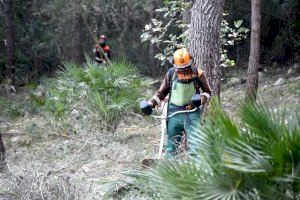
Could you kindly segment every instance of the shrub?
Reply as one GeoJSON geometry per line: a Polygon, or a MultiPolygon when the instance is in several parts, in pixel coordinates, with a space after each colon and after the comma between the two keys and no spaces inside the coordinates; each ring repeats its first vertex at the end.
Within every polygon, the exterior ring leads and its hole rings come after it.
{"type": "Polygon", "coordinates": [[[97,116],[110,126],[116,126],[121,117],[137,110],[136,108],[139,98],[143,97],[145,89],[149,88],[149,81],[146,79],[141,77],[135,67],[123,59],[112,62],[110,66],[100,65],[88,58],[82,67],[75,63],[71,62],[65,62],[63,66],[57,73],[58,76],[46,84],[46,90],[44,96],[42,95],[33,94],[31,98],[36,104],[41,106],[48,112],[54,115],[55,118],[61,118],[67,116],[73,108],[80,107],[97,116]]]}
{"type": "Polygon", "coordinates": [[[210,117],[208,117],[203,125],[194,130],[192,148],[197,156],[190,159],[176,160],[166,160],[158,164],[158,166],[148,172],[141,172],[138,176],[134,176],[139,186],[143,186],[152,191],[163,199],[257,199],[299,199],[300,195],[300,155],[299,151],[300,147],[300,138],[299,117],[298,113],[290,121],[285,112],[280,111],[276,112],[269,110],[261,104],[252,104],[242,105],[239,111],[240,121],[237,123],[231,119],[216,103],[215,108],[210,117]]]}
{"type": "Polygon", "coordinates": [[[0,98],[0,114],[7,117],[11,119],[16,119],[22,115],[25,109],[25,106],[23,102],[18,102],[18,100],[15,102],[12,101],[8,99],[1,97],[0,98]]]}

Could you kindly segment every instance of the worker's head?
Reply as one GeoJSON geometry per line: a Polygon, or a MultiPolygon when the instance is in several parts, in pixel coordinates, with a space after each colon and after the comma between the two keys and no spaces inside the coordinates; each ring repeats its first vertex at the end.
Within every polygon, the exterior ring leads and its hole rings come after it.
{"type": "Polygon", "coordinates": [[[102,47],[106,45],[106,36],[105,35],[101,35],[99,38],[99,43],[101,47],[102,45],[102,47]]]}
{"type": "Polygon", "coordinates": [[[191,66],[191,57],[187,49],[183,48],[176,50],[173,57],[174,67],[178,69],[181,69],[191,66]]]}
{"type": "Polygon", "coordinates": [[[177,73],[178,81],[184,83],[188,83],[192,81],[193,79],[193,71],[191,66],[192,62],[191,56],[190,55],[187,49],[183,48],[176,50],[174,54],[173,61],[174,68],[176,69],[177,73]]]}

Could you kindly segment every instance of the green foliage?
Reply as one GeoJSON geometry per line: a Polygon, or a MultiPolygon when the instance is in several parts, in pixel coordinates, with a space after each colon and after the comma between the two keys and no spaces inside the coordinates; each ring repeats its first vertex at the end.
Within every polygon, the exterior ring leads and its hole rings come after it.
{"type": "Polygon", "coordinates": [[[144,42],[148,41],[152,44],[156,45],[160,51],[155,57],[161,62],[161,65],[164,65],[167,61],[172,62],[172,56],[174,51],[179,48],[186,47],[187,45],[188,29],[188,25],[184,23],[182,19],[183,15],[183,12],[191,6],[191,4],[182,0],[177,0],[175,1],[165,1],[165,5],[155,11],[157,16],[157,18],[151,20],[150,24],[146,24],[145,28],[141,36],[141,41],[144,42]]]}
{"type": "Polygon", "coordinates": [[[13,102],[5,98],[0,97],[0,115],[10,117],[8,118],[15,119],[21,116],[23,112],[24,108],[23,110],[24,106],[23,103],[18,102],[18,103],[13,102]]]}
{"type": "Polygon", "coordinates": [[[51,32],[56,28],[51,22],[51,19],[44,12],[44,5],[43,1],[30,2],[26,1],[14,1],[15,23],[15,39],[15,56],[17,72],[17,84],[22,84],[26,83],[25,77],[31,80],[37,77],[39,73],[47,71],[54,68],[58,63],[58,53],[56,50],[56,45],[53,40],[56,35],[51,32]]]}
{"type": "MultiPolygon", "coordinates": [[[[94,57],[92,50],[95,44],[88,30],[87,24],[92,30],[96,37],[102,34],[106,34],[108,39],[107,43],[111,47],[113,59],[124,55],[141,68],[148,62],[147,56],[148,50],[147,45],[142,44],[139,40],[141,30],[145,23],[148,17],[148,9],[147,5],[150,1],[142,0],[133,0],[129,1],[115,0],[108,1],[104,0],[97,1],[93,0],[80,1],[62,0],[38,1],[25,1],[18,0],[13,1],[15,33],[15,56],[17,72],[17,84],[25,84],[25,76],[29,81],[36,80],[42,74],[54,71],[59,64],[65,60],[72,60],[76,59],[74,44],[79,40],[80,44],[81,52],[85,52],[94,57]],[[82,22],[81,26],[76,26],[75,21],[77,16],[83,16],[88,23],[82,22]],[[81,38],[78,40],[77,33],[81,32],[81,38]],[[137,51],[142,56],[137,56],[137,51]]],[[[4,39],[4,24],[0,23],[0,49],[5,50],[4,39]]],[[[6,52],[1,50],[0,55],[0,71],[1,73],[6,62],[6,52]]],[[[0,16],[4,16],[3,2],[0,2],[0,16]]],[[[0,73],[0,79],[2,74],[0,73]]]]}
{"type": "Polygon", "coordinates": [[[203,125],[195,129],[193,135],[191,148],[197,156],[189,159],[177,160],[166,160],[159,163],[157,167],[139,175],[135,179],[141,186],[146,185],[148,190],[160,195],[164,199],[226,199],[230,200],[239,199],[298,199],[300,195],[300,156],[299,152],[300,146],[300,133],[299,114],[289,122],[287,113],[283,111],[276,112],[269,110],[261,104],[247,104],[241,105],[239,112],[240,119],[239,123],[234,122],[227,114],[222,111],[218,103],[215,102],[214,109],[203,125]]]}
{"type": "MultiPolygon", "coordinates": [[[[161,63],[163,66],[167,61],[171,63],[173,58],[173,54],[176,49],[188,46],[188,35],[189,27],[183,19],[183,14],[189,10],[191,6],[191,2],[189,2],[182,0],[178,0],[174,1],[165,1],[165,6],[160,8],[156,10],[157,18],[151,19],[151,23],[147,24],[141,36],[141,42],[149,42],[156,45],[161,52],[155,56],[161,63]]],[[[239,42],[247,37],[247,32],[250,31],[246,28],[242,27],[242,20],[234,21],[234,26],[230,27],[228,23],[224,18],[221,24],[221,46],[220,50],[221,56],[221,66],[226,67],[235,65],[235,61],[228,59],[227,52],[228,46],[232,46],[239,42]]],[[[227,16],[226,12],[223,16],[227,16]]]]}
{"type": "MultiPolygon", "coordinates": [[[[228,22],[224,18],[221,23],[220,37],[221,39],[221,46],[220,50],[221,54],[221,66],[226,67],[230,67],[235,66],[235,64],[234,60],[230,60],[227,55],[228,50],[228,47],[233,46],[238,44],[243,40],[247,38],[247,34],[250,30],[242,26],[243,20],[240,20],[234,21],[234,26],[230,27],[228,22]]],[[[224,13],[223,15],[225,18],[228,14],[229,13],[224,13]]]]}
{"type": "Polygon", "coordinates": [[[147,53],[147,46],[142,44],[139,40],[139,36],[141,29],[145,22],[148,14],[147,5],[148,1],[144,0],[133,0],[129,1],[115,0],[108,1],[102,0],[98,1],[92,0],[83,1],[59,0],[52,0],[43,4],[44,8],[42,11],[43,14],[50,18],[49,23],[53,28],[49,32],[51,39],[51,43],[55,45],[55,49],[60,60],[74,60],[72,53],[74,50],[74,45],[76,38],[74,32],[81,32],[81,38],[79,39],[81,44],[82,52],[86,52],[90,56],[94,56],[92,51],[95,44],[93,37],[89,31],[89,28],[93,33],[97,39],[101,34],[105,34],[107,37],[107,43],[111,48],[112,58],[120,57],[124,55],[132,62],[139,66],[144,66],[147,61],[144,57],[147,53]],[[84,19],[80,26],[74,26],[74,19],[79,16],[84,19]],[[143,55],[143,56],[137,56],[137,52],[143,55]]]}
{"type": "Polygon", "coordinates": [[[96,116],[101,118],[107,125],[115,126],[122,117],[125,117],[132,112],[136,110],[138,99],[144,96],[144,92],[149,86],[149,81],[139,76],[137,70],[134,66],[123,59],[112,62],[112,65],[100,65],[87,57],[87,61],[82,67],[75,63],[71,62],[65,62],[63,66],[58,72],[58,78],[53,79],[51,83],[46,85],[47,89],[45,96],[41,95],[33,94],[31,99],[38,105],[42,106],[47,111],[52,114],[57,118],[66,117],[72,109],[79,108],[88,111],[96,116]]]}
{"type": "Polygon", "coordinates": [[[143,92],[143,90],[147,88],[147,80],[140,77],[136,68],[132,65],[123,60],[114,61],[112,65],[107,67],[93,64],[91,65],[87,64],[88,71],[88,75],[91,79],[86,82],[92,90],[88,93],[88,97],[91,109],[109,124],[114,123],[121,119],[124,115],[124,117],[130,112],[136,109],[137,102],[143,92]]]}
{"type": "MultiPolygon", "coordinates": [[[[159,47],[155,49],[156,58],[163,63],[169,60],[175,48],[187,45],[188,27],[183,21],[183,15],[190,6],[187,0],[150,1],[142,0],[113,0],[109,1],[103,0],[96,1],[92,0],[81,1],[61,0],[39,1],[27,1],[13,0],[15,32],[15,52],[17,73],[16,78],[17,84],[23,85],[29,81],[36,80],[40,75],[53,71],[64,60],[76,59],[75,51],[86,52],[92,57],[92,50],[95,44],[88,30],[90,28],[97,38],[101,34],[107,35],[108,43],[112,50],[112,58],[119,57],[124,55],[145,73],[155,73],[150,70],[145,70],[150,58],[148,45],[139,40],[142,30],[148,22],[141,38],[159,47]],[[82,16],[87,21],[77,26],[75,20],[82,16]],[[154,8],[157,8],[155,19],[149,20],[154,8]],[[75,47],[79,40],[79,46],[75,47]]],[[[299,21],[299,2],[295,0],[265,0],[262,6],[262,34],[261,43],[262,61],[269,63],[270,61],[285,62],[289,59],[296,58],[299,53],[300,40],[299,21]]],[[[243,20],[242,26],[250,27],[251,6],[248,0],[226,1],[226,10],[230,14],[225,17],[230,27],[237,31],[243,31],[234,27],[240,26],[240,21],[234,23],[238,18],[243,20]]],[[[236,57],[244,61],[248,60],[249,40],[235,40],[235,46],[229,45],[225,42],[223,46],[227,52],[222,52],[222,59],[227,67],[235,64],[230,59],[236,57]]],[[[0,23],[0,49],[5,50],[4,37],[4,24],[0,23]]],[[[3,72],[6,61],[6,51],[0,51],[0,72],[3,72]]],[[[4,16],[4,9],[0,9],[0,15],[4,16]]],[[[164,67],[160,68],[161,72],[165,71],[164,67]]]]}

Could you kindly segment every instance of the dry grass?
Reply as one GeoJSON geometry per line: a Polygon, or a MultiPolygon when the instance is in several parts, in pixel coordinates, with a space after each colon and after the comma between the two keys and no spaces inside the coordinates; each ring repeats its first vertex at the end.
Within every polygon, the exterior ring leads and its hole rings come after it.
{"type": "Polygon", "coordinates": [[[98,199],[107,198],[107,192],[111,192],[111,183],[109,187],[105,183],[110,183],[123,177],[122,173],[127,169],[133,169],[140,168],[141,164],[141,160],[145,157],[153,157],[158,149],[154,146],[159,144],[159,129],[151,122],[139,117],[131,117],[126,121],[122,121],[117,130],[113,133],[106,130],[104,125],[100,121],[89,115],[79,116],[71,116],[61,121],[56,121],[48,117],[37,115],[26,115],[28,116],[1,123],[1,132],[3,133],[5,145],[7,150],[7,162],[10,167],[5,174],[2,175],[0,183],[0,199],[71,199],[98,199]]]}
{"type": "MultiPolygon", "coordinates": [[[[122,173],[130,169],[140,169],[142,159],[156,157],[159,145],[160,133],[159,120],[145,119],[134,115],[124,116],[115,133],[106,130],[105,125],[93,116],[78,109],[65,119],[57,121],[48,116],[28,112],[16,119],[9,119],[1,116],[0,130],[3,135],[7,153],[7,162],[10,168],[0,177],[0,199],[147,199],[147,197],[130,188],[116,181],[124,178],[122,173]]],[[[272,86],[278,77],[274,76],[267,79],[260,83],[259,97],[270,106],[287,106],[299,110],[299,80],[288,82],[280,86],[272,86]]],[[[226,89],[222,94],[222,102],[224,109],[234,116],[236,111],[237,105],[244,97],[244,85],[238,85],[226,89]]],[[[19,94],[18,99],[26,99],[27,93],[19,94]]]]}

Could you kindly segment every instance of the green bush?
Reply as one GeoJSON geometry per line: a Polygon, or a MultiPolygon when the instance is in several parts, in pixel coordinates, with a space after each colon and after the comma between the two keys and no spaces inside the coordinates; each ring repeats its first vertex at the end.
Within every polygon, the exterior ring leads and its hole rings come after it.
{"type": "Polygon", "coordinates": [[[122,117],[136,110],[139,98],[143,97],[145,89],[149,88],[149,81],[146,79],[139,76],[139,73],[135,67],[123,59],[119,60],[113,61],[111,65],[100,65],[87,57],[87,61],[81,66],[72,62],[65,62],[57,74],[58,76],[46,84],[45,96],[41,98],[39,95],[33,94],[31,98],[36,104],[43,107],[46,111],[51,113],[57,118],[61,118],[67,116],[73,108],[75,108],[79,106],[85,110],[90,112],[101,118],[106,124],[115,126],[122,117]]]}
{"type": "Polygon", "coordinates": [[[8,117],[12,119],[16,119],[21,116],[24,110],[24,106],[25,107],[23,102],[17,102],[19,101],[14,102],[2,97],[0,97],[0,115],[8,117]]]}
{"type": "Polygon", "coordinates": [[[142,186],[155,194],[161,199],[207,199],[211,200],[216,199],[224,200],[247,199],[299,199],[300,195],[300,138],[299,113],[288,122],[288,117],[285,112],[274,112],[267,109],[262,104],[254,104],[242,105],[239,111],[240,120],[238,124],[231,119],[226,115],[217,104],[215,104],[215,109],[202,126],[195,129],[193,136],[192,149],[197,156],[190,159],[176,160],[166,160],[162,162],[155,168],[147,172],[141,172],[138,176],[134,175],[138,187],[142,186]]]}

